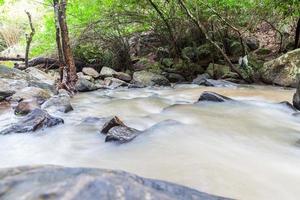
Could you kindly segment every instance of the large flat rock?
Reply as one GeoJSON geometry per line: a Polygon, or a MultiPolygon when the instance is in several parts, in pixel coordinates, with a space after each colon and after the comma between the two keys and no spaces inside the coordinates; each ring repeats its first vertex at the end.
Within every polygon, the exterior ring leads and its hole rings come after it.
{"type": "Polygon", "coordinates": [[[162,181],[143,178],[132,174],[121,171],[99,169],[81,168],[68,168],[52,166],[40,166],[36,167],[23,167],[4,169],[0,169],[0,199],[13,200],[19,199],[26,200],[40,199],[55,200],[63,199],[66,200],[116,200],[120,199],[125,200],[141,200],[145,199],[162,200],[169,200],[173,199],[180,200],[208,200],[227,199],[205,193],[186,187],[162,181]]]}

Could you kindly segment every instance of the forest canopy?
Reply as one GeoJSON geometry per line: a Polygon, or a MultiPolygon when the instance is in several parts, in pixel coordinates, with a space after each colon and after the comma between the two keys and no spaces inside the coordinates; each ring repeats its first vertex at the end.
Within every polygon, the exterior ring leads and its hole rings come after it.
{"type": "MultiPolygon", "coordinates": [[[[68,0],[67,17],[72,46],[75,56],[92,63],[98,59],[102,59],[103,65],[120,65],[120,62],[127,64],[126,58],[120,58],[120,54],[124,55],[128,49],[129,38],[134,34],[151,30],[160,35],[161,40],[166,42],[165,46],[171,51],[173,57],[180,57],[181,51],[188,46],[198,46],[203,44],[201,33],[197,33],[197,28],[184,11],[177,0],[112,0],[68,0]]],[[[209,36],[216,42],[223,43],[225,38],[229,36],[241,36],[245,37],[255,35],[257,28],[263,23],[267,23],[276,31],[274,45],[276,50],[285,51],[292,46],[300,10],[300,5],[298,0],[228,0],[191,0],[182,1],[196,19],[203,24],[209,36]]],[[[36,31],[29,57],[35,57],[41,55],[55,55],[55,32],[53,6],[53,0],[31,0],[27,1],[1,0],[0,14],[1,38],[0,48],[14,47],[18,53],[25,46],[25,35],[30,29],[24,10],[29,9],[33,17],[33,21],[36,31]]]]}

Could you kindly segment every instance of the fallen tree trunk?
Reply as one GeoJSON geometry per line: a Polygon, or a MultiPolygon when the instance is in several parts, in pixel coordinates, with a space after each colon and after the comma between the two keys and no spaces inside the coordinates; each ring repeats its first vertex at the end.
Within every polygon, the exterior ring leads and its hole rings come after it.
{"type": "Polygon", "coordinates": [[[25,59],[26,58],[17,57],[0,57],[0,61],[23,61],[24,63],[25,59]]]}
{"type": "MultiPolygon", "coordinates": [[[[60,66],[60,61],[58,59],[43,57],[38,57],[33,59],[32,59],[28,62],[28,66],[30,67],[34,67],[40,65],[42,65],[42,68],[49,69],[58,69],[60,66]]],[[[75,60],[75,64],[77,71],[81,71],[83,67],[89,66],[88,65],[88,64],[81,60],[77,59],[75,60]]],[[[19,65],[20,70],[21,69],[25,69],[25,66],[19,65]]],[[[64,63],[61,64],[65,65],[64,63]]]]}

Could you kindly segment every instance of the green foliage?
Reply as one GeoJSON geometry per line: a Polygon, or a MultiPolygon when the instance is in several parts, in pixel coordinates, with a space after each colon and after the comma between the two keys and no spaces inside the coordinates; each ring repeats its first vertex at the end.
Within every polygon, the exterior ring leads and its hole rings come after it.
{"type": "MultiPolygon", "coordinates": [[[[166,42],[167,45],[171,46],[170,37],[167,30],[166,24],[147,0],[69,0],[67,8],[67,20],[71,38],[71,42],[75,55],[91,63],[101,60],[102,65],[106,65],[119,67],[128,64],[128,39],[132,33],[153,30],[160,35],[161,40],[166,42]]],[[[293,20],[300,15],[300,7],[299,0],[191,0],[185,1],[186,5],[195,17],[207,27],[209,36],[222,45],[224,39],[234,32],[224,22],[221,18],[225,19],[229,23],[245,32],[260,22],[262,18],[268,19],[275,16],[289,20],[293,20]]],[[[203,36],[190,21],[184,13],[176,0],[160,1],[162,0],[153,0],[164,16],[164,17],[171,25],[179,50],[183,50],[184,57],[190,61],[207,58],[214,58],[218,57],[214,48],[206,43],[203,36]]],[[[45,0],[41,3],[44,3],[41,17],[34,20],[36,31],[30,53],[31,57],[37,56],[43,54],[54,54],[56,50],[54,21],[52,4],[52,0],[45,0]]],[[[18,24],[23,35],[18,35],[18,41],[25,45],[24,33],[28,31],[28,24],[25,14],[23,23],[15,23],[13,18],[5,17],[6,11],[4,10],[0,17],[1,20],[0,25],[5,24],[18,24]]],[[[0,0],[0,8],[17,3],[19,1],[13,0],[0,0]]],[[[231,48],[236,49],[240,48],[240,44],[236,42],[231,44],[231,48]]]]}

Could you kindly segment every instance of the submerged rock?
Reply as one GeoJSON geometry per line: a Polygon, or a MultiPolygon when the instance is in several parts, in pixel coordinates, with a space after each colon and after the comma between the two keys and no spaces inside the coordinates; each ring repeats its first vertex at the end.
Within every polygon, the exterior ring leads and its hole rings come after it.
{"type": "Polygon", "coordinates": [[[40,199],[44,199],[55,200],[59,199],[80,200],[117,200],[121,199],[128,200],[144,200],[148,199],[159,200],[220,200],[227,199],[205,193],[180,185],[158,180],[143,178],[127,172],[111,170],[86,168],[69,168],[54,166],[39,166],[31,167],[27,167],[9,168],[0,170],[0,184],[1,198],[9,200],[13,200],[22,198],[23,200],[40,199]]]}
{"type": "Polygon", "coordinates": [[[289,87],[297,87],[297,82],[298,77],[297,77],[300,72],[300,49],[295,49],[297,50],[291,51],[275,59],[265,63],[260,71],[261,77],[264,82],[270,84],[275,84],[280,86],[289,87]]]}
{"type": "Polygon", "coordinates": [[[128,142],[132,140],[136,137],[142,132],[136,129],[125,126],[115,126],[111,128],[106,135],[105,142],[116,141],[120,143],[124,143],[128,142]]]}
{"type": "Polygon", "coordinates": [[[120,143],[124,143],[128,142],[132,140],[136,137],[142,132],[138,130],[127,126],[116,116],[107,121],[103,126],[101,132],[101,133],[106,135],[105,142],[116,141],[120,143]]]}
{"type": "Polygon", "coordinates": [[[297,110],[291,103],[287,101],[285,101],[278,103],[278,104],[288,108],[293,111],[297,111],[297,110]]]}
{"type": "Polygon", "coordinates": [[[9,127],[1,131],[0,130],[0,135],[3,135],[13,133],[20,133],[33,132],[38,130],[44,128],[55,126],[59,124],[64,123],[63,119],[54,117],[50,115],[45,111],[37,108],[32,111],[22,119],[18,122],[15,124],[10,125],[9,127]]]}
{"type": "Polygon", "coordinates": [[[200,97],[199,96],[198,102],[206,101],[213,102],[221,102],[232,101],[234,100],[230,98],[213,92],[203,92],[200,97]]]}
{"type": "Polygon", "coordinates": [[[58,111],[60,112],[67,113],[73,110],[73,108],[70,102],[71,100],[70,96],[66,94],[59,94],[52,97],[43,104],[42,104],[41,108],[49,112],[54,112],[58,111]]]}
{"type": "Polygon", "coordinates": [[[114,117],[108,120],[103,126],[101,130],[101,133],[106,134],[107,134],[110,129],[116,126],[125,126],[125,124],[116,116],[114,116],[114,117]]]}
{"type": "Polygon", "coordinates": [[[133,82],[148,86],[170,86],[170,84],[169,80],[165,77],[161,75],[146,71],[138,71],[133,74],[133,82]]]}

